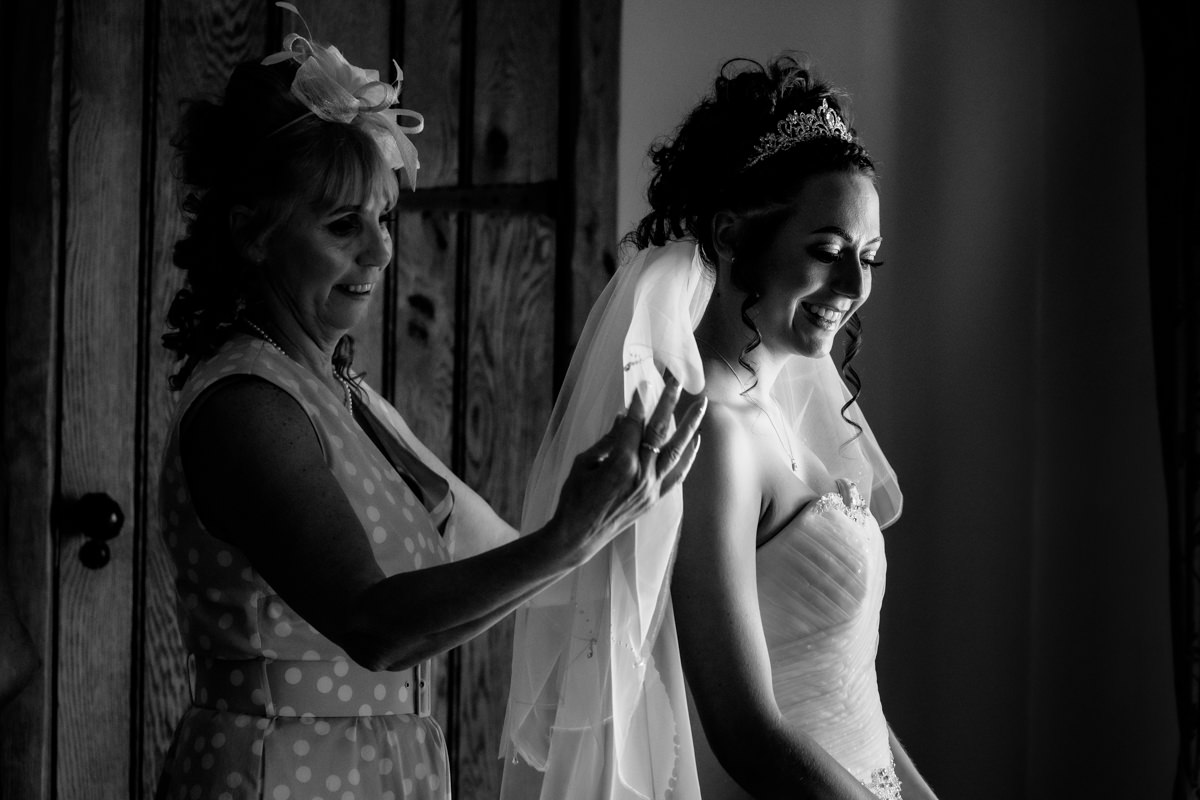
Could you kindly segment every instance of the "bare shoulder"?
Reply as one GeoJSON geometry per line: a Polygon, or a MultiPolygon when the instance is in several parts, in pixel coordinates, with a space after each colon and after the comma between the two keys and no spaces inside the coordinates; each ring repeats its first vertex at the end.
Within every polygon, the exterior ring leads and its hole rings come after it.
{"type": "Polygon", "coordinates": [[[286,391],[261,378],[241,376],[220,382],[187,411],[181,426],[181,454],[186,478],[202,518],[223,538],[240,539],[239,532],[260,522],[271,498],[294,496],[298,481],[320,480],[327,471],[320,441],[305,410],[286,391]]]}
{"type": "Polygon", "coordinates": [[[701,429],[707,438],[711,436],[724,447],[735,448],[746,446],[746,438],[740,412],[728,403],[721,400],[714,400],[710,398],[707,411],[701,425],[701,429]]]}
{"type": "Polygon", "coordinates": [[[312,421],[298,401],[281,388],[264,379],[252,376],[238,376],[219,383],[201,397],[186,414],[181,427],[184,464],[206,462],[213,458],[225,459],[238,454],[237,464],[222,462],[236,469],[253,469],[257,467],[271,471],[284,466],[296,467],[306,462],[324,463],[324,455],[312,421]]]}
{"type": "Polygon", "coordinates": [[[285,391],[264,379],[248,375],[234,377],[220,382],[200,397],[186,413],[181,428],[188,450],[194,452],[206,450],[210,444],[217,444],[231,437],[248,443],[265,439],[276,441],[279,433],[290,430],[296,434],[304,432],[313,434],[310,420],[298,402],[285,391]]]}
{"type": "Polygon", "coordinates": [[[757,474],[754,443],[745,425],[742,412],[728,403],[718,400],[710,400],[707,411],[700,427],[703,443],[692,474],[700,470],[722,480],[743,486],[750,486],[757,482],[757,474]]]}
{"type": "Polygon", "coordinates": [[[702,444],[684,485],[685,503],[685,530],[716,533],[754,531],[761,508],[762,494],[761,476],[752,439],[746,429],[740,410],[724,402],[711,400],[700,430],[702,444]]]}

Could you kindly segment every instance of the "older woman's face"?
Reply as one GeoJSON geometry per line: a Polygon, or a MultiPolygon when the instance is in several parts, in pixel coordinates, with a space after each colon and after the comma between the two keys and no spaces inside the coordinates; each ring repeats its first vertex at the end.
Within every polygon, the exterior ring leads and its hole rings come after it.
{"type": "Polygon", "coordinates": [[[777,353],[819,357],[830,353],[836,333],[865,302],[871,290],[871,270],[881,243],[878,196],[871,179],[855,171],[819,174],[804,181],[793,212],[753,267],[759,279],[761,298],[751,311],[767,348],[777,353]]]}
{"type": "Polygon", "coordinates": [[[388,224],[394,198],[380,189],[363,200],[327,208],[302,202],[291,216],[273,230],[266,241],[265,277],[271,292],[282,301],[310,333],[335,340],[364,318],[371,297],[382,284],[383,272],[391,261],[392,245],[388,224]]]}

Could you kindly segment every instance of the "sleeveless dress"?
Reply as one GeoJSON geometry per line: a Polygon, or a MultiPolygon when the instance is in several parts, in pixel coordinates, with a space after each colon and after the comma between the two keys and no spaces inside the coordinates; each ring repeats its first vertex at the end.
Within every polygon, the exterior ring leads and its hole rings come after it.
{"type": "MultiPolygon", "coordinates": [[[[354,663],[341,648],[319,633],[278,596],[239,549],[207,533],[194,508],[180,458],[180,423],[189,407],[217,382],[232,376],[256,376],[284,390],[306,410],[331,471],[352,504],[381,569],[388,575],[449,562],[453,537],[452,497],[447,492],[431,512],[418,496],[423,486],[410,469],[403,474],[361,429],[342,402],[307,370],[262,340],[238,334],[195,370],[183,388],[167,445],[161,475],[161,508],[164,538],[176,568],[177,612],[194,675],[193,702],[178,726],[158,787],[158,798],[224,800],[445,800],[451,796],[443,732],[428,713],[430,688],[425,671],[372,672],[354,663]]],[[[397,411],[368,387],[360,385],[355,400],[384,450],[413,453],[402,445],[397,411]]]]}
{"type": "MultiPolygon", "coordinates": [[[[875,518],[863,507],[847,507],[836,492],[813,501],[782,530],[758,548],[756,555],[757,590],[762,623],[770,658],[775,699],[786,720],[804,731],[882,800],[900,800],[900,789],[894,770],[888,732],[879,694],[875,666],[881,605],[885,587],[886,563],[882,533],[875,518]]],[[[751,797],[719,766],[693,711],[692,723],[704,800],[747,800],[751,797]]]]}

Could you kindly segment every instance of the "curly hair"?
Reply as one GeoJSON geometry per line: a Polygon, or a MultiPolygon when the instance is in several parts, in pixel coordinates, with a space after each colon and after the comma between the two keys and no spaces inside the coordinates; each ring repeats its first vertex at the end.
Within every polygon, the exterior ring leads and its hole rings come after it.
{"type": "MultiPolygon", "coordinates": [[[[749,369],[746,356],[762,342],[761,335],[749,312],[761,297],[755,276],[738,267],[764,251],[792,210],[803,182],[811,176],[832,172],[856,172],[875,180],[875,165],[851,127],[852,141],[830,138],[812,139],[747,166],[760,136],[774,130],[781,119],[793,111],[809,111],[825,100],[844,120],[843,93],[815,77],[806,64],[793,55],[784,54],[765,65],[749,59],[732,59],[724,64],[710,93],[692,110],[672,136],[654,143],[649,152],[654,171],[646,193],[651,210],[623,240],[641,248],[687,238],[696,240],[704,263],[714,270],[719,262],[713,235],[713,220],[720,211],[732,212],[742,223],[731,245],[735,256],[729,279],[745,295],[740,316],[752,334],[737,360],[749,369]]],[[[861,346],[861,321],[856,312],[844,326],[848,337],[840,370],[852,396],[842,408],[843,417],[856,428],[860,427],[844,415],[861,393],[861,380],[851,363],[861,346]]]]}
{"type": "MultiPolygon", "coordinates": [[[[253,281],[262,264],[247,257],[248,245],[263,240],[303,202],[330,209],[381,188],[394,196],[396,180],[367,129],[359,125],[324,121],[309,112],[289,91],[298,65],[289,61],[269,66],[250,61],[235,68],[221,100],[198,98],[185,102],[180,129],[171,142],[176,149],[175,172],[183,191],[181,210],[186,221],[186,234],[173,246],[173,264],[187,272],[185,286],[178,291],[167,314],[168,331],[161,339],[183,364],[168,381],[173,391],[181,388],[198,362],[208,357],[237,330],[238,322],[254,310],[253,281]],[[240,207],[249,211],[245,223],[234,229],[231,214],[240,207]]],[[[350,377],[354,343],[348,334],[338,342],[333,359],[337,373],[350,377]]]]}

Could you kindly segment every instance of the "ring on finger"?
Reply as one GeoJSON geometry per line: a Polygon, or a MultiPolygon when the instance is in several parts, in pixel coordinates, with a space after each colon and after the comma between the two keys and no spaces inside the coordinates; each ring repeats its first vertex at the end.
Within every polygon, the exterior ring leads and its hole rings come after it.
{"type": "Polygon", "coordinates": [[[661,451],[661,447],[654,445],[647,441],[644,440],[640,442],[639,447],[649,451],[656,455],[658,455],[661,451]]]}

